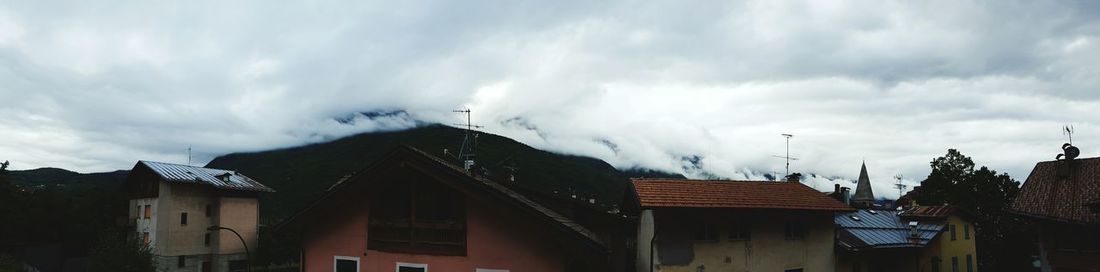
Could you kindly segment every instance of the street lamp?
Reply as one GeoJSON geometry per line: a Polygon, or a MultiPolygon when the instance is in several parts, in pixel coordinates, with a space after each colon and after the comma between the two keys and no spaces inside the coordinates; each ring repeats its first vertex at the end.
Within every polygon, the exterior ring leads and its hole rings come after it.
{"type": "Polygon", "coordinates": [[[252,272],[249,250],[245,241],[241,235],[236,231],[230,228],[223,227],[215,225],[207,228],[208,231],[225,230],[231,231],[233,233],[239,238],[246,252],[246,264],[249,272],[252,272]]]}

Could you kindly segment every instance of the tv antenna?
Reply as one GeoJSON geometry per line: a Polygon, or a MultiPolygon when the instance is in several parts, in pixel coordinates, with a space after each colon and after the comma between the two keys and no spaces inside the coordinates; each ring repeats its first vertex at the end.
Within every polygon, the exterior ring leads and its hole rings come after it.
{"type": "Polygon", "coordinates": [[[790,139],[794,136],[791,134],[781,134],[782,136],[786,138],[786,155],[784,156],[773,155],[773,157],[782,158],[786,160],[786,170],[784,178],[785,178],[790,175],[789,168],[791,159],[792,160],[798,160],[798,158],[791,157],[789,151],[789,143],[790,139]]]}
{"type": "Polygon", "coordinates": [[[192,162],[192,147],[193,146],[189,145],[187,151],[188,149],[188,156],[187,165],[190,166],[191,166],[192,162]]]}
{"type": "Polygon", "coordinates": [[[903,180],[903,176],[902,174],[898,174],[894,176],[895,181],[896,179],[895,187],[898,189],[899,193],[899,198],[901,197],[904,191],[907,187],[902,181],[903,180]]]}
{"type": "Polygon", "coordinates": [[[1073,145],[1072,144],[1072,135],[1074,132],[1074,128],[1072,125],[1068,125],[1063,127],[1063,134],[1068,136],[1069,144],[1073,145]]]}
{"type": "Polygon", "coordinates": [[[460,124],[456,123],[455,125],[467,127],[466,129],[463,141],[459,151],[459,159],[463,161],[464,168],[469,171],[473,166],[475,162],[476,152],[476,141],[478,134],[473,130],[476,128],[482,128],[482,126],[472,124],[471,110],[467,108],[462,110],[455,110],[452,112],[461,113],[465,113],[467,121],[465,124],[460,124]]]}

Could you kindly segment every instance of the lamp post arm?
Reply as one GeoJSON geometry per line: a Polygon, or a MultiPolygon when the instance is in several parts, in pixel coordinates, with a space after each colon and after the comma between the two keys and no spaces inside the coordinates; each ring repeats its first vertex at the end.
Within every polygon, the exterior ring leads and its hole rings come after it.
{"type": "Polygon", "coordinates": [[[252,272],[252,268],[250,260],[250,252],[246,242],[245,241],[241,235],[236,231],[230,228],[223,227],[218,226],[216,229],[225,230],[231,231],[233,233],[238,237],[242,244],[246,252],[246,259],[248,270],[250,272],[252,272]]]}

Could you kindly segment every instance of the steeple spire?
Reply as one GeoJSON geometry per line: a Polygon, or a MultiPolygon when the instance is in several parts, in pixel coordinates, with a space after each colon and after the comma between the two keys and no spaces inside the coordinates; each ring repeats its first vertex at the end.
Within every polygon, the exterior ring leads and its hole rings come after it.
{"type": "Polygon", "coordinates": [[[855,193],[853,196],[853,205],[860,208],[869,208],[873,206],[874,202],[874,198],[865,162],[863,162],[855,193]]]}

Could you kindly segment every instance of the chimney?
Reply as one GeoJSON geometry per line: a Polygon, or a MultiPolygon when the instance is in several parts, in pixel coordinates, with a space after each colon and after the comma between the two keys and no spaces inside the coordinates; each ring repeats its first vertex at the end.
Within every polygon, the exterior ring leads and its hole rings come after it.
{"type": "Polygon", "coordinates": [[[800,173],[792,173],[786,177],[788,182],[800,182],[800,181],[802,174],[800,173]]]}
{"type": "Polygon", "coordinates": [[[1065,143],[1062,147],[1063,153],[1057,155],[1055,159],[1064,163],[1060,163],[1057,167],[1057,174],[1059,178],[1069,178],[1073,172],[1074,162],[1073,160],[1080,155],[1080,150],[1074,146],[1069,143],[1065,143]]]}
{"type": "Polygon", "coordinates": [[[837,184],[834,184],[834,192],[836,193],[840,193],[841,189],[841,187],[839,183],[835,183],[837,184]]]}
{"type": "Polygon", "coordinates": [[[910,229],[909,232],[909,239],[912,244],[919,244],[921,240],[920,237],[919,233],[917,230],[918,222],[916,221],[911,221],[907,223],[910,229]]]}
{"type": "Polygon", "coordinates": [[[841,192],[841,194],[843,198],[843,202],[848,205],[851,205],[851,197],[849,191],[850,193],[850,188],[848,187],[841,187],[842,194],[841,192]]]}

